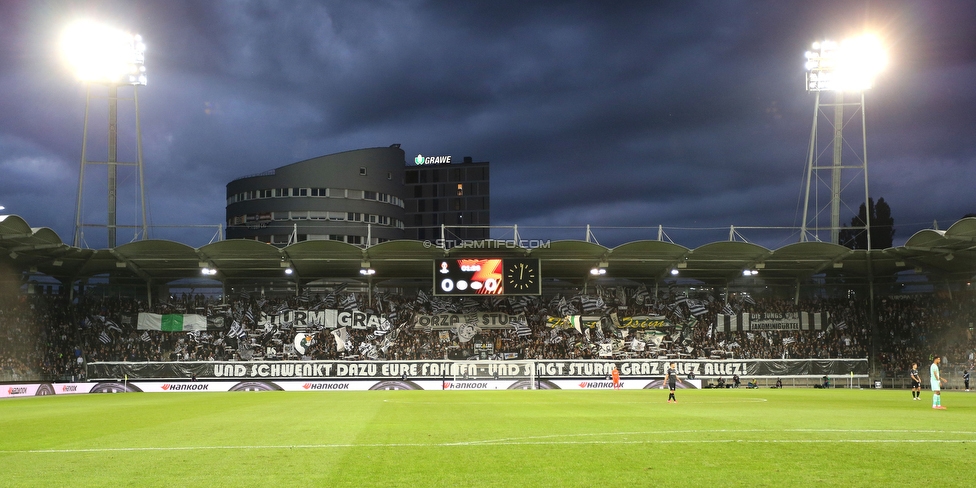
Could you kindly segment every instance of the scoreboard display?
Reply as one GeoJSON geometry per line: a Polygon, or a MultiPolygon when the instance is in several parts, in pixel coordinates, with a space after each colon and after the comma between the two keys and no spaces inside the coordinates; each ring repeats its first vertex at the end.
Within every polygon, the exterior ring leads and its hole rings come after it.
{"type": "Polygon", "coordinates": [[[498,295],[504,296],[519,295],[541,295],[541,273],[538,259],[526,258],[458,258],[456,259],[439,259],[434,261],[434,295],[456,295],[465,296],[498,295]]]}

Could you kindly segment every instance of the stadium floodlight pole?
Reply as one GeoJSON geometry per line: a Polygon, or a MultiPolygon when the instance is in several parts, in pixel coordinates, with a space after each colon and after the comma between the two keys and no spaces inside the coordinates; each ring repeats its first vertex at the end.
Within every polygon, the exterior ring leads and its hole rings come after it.
{"type": "Polygon", "coordinates": [[[75,224],[74,246],[80,246],[82,223],[82,201],[85,168],[89,164],[105,164],[108,169],[108,195],[107,214],[108,248],[116,247],[117,216],[117,173],[119,165],[134,165],[138,167],[139,189],[141,200],[142,239],[146,239],[148,234],[146,210],[141,135],[137,86],[146,86],[145,47],[141,36],[86,21],[80,21],[70,25],[65,31],[62,38],[63,55],[80,80],[86,83],[86,102],[81,163],[75,224]],[[92,83],[107,86],[108,112],[108,149],[106,162],[87,161],[88,128],[92,83]],[[118,162],[118,92],[120,86],[132,86],[135,111],[135,122],[137,159],[135,163],[118,162]]]}
{"type": "MultiPolygon", "coordinates": [[[[839,244],[841,195],[843,188],[842,169],[858,169],[863,172],[864,186],[864,200],[867,212],[864,229],[867,234],[867,247],[871,250],[870,233],[870,218],[867,165],[866,134],[866,121],[864,107],[864,91],[873,86],[876,77],[883,69],[887,61],[885,52],[877,38],[868,34],[838,43],[827,40],[813,43],[811,51],[806,51],[806,90],[815,94],[815,109],[808,155],[804,209],[801,227],[800,242],[808,240],[810,189],[817,170],[827,170],[831,171],[830,184],[830,242],[839,244]],[[856,106],[855,112],[860,109],[862,132],[862,147],[861,162],[857,165],[843,166],[845,111],[847,105],[856,106]],[[816,165],[818,151],[817,142],[818,117],[821,107],[834,107],[832,124],[833,138],[832,164],[823,166],[816,165]],[[827,104],[822,103],[822,92],[834,93],[833,103],[827,104]],[[846,93],[856,94],[857,102],[845,103],[846,93]]],[[[813,227],[819,241],[820,226],[815,221],[813,227]]],[[[814,219],[819,219],[820,209],[815,209],[814,219]]]]}

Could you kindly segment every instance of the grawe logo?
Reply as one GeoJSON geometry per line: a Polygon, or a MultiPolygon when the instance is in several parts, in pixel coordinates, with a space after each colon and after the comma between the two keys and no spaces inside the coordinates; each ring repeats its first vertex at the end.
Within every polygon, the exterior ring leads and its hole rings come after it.
{"type": "Polygon", "coordinates": [[[12,395],[25,394],[27,393],[27,388],[25,387],[12,387],[8,388],[8,395],[12,395]]]}
{"type": "Polygon", "coordinates": [[[451,164],[451,156],[440,156],[426,157],[419,153],[414,159],[415,165],[446,164],[451,164]]]}
{"type": "Polygon", "coordinates": [[[77,385],[65,385],[61,388],[63,392],[76,392],[77,390],[77,385]]]}

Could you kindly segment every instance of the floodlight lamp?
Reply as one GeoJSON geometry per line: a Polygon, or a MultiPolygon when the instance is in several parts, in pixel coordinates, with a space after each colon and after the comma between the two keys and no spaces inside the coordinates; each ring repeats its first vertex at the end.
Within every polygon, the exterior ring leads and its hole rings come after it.
{"type": "Polygon", "coordinates": [[[677,268],[673,268],[669,271],[672,276],[676,276],[679,274],[679,270],[677,268]]]}
{"type": "Polygon", "coordinates": [[[361,269],[360,270],[360,274],[366,276],[371,276],[375,274],[376,272],[374,269],[370,268],[363,268],[361,269]]]}
{"type": "Polygon", "coordinates": [[[605,268],[593,268],[590,270],[590,274],[595,276],[604,275],[605,275],[607,271],[606,270],[605,268]]]}
{"type": "Polygon", "coordinates": [[[806,61],[804,65],[807,72],[807,91],[841,91],[860,92],[872,87],[876,76],[883,70],[887,63],[887,55],[879,39],[871,35],[864,35],[846,40],[839,44],[829,41],[812,44],[812,50],[805,53],[806,61]]]}
{"type": "Polygon", "coordinates": [[[81,81],[112,84],[146,85],[145,64],[145,46],[141,36],[129,33],[89,21],[78,21],[68,26],[64,32],[61,40],[63,56],[81,81]]]}
{"type": "Polygon", "coordinates": [[[291,275],[295,272],[294,271],[291,267],[284,269],[284,273],[287,275],[291,275]]]}

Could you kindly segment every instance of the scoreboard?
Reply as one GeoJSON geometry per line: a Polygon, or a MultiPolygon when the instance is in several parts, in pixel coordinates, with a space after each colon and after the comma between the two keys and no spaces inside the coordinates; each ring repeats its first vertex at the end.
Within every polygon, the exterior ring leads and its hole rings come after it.
{"type": "Polygon", "coordinates": [[[526,258],[456,258],[434,260],[434,295],[472,296],[491,295],[509,296],[514,295],[541,295],[541,273],[538,259],[526,258]]]}

